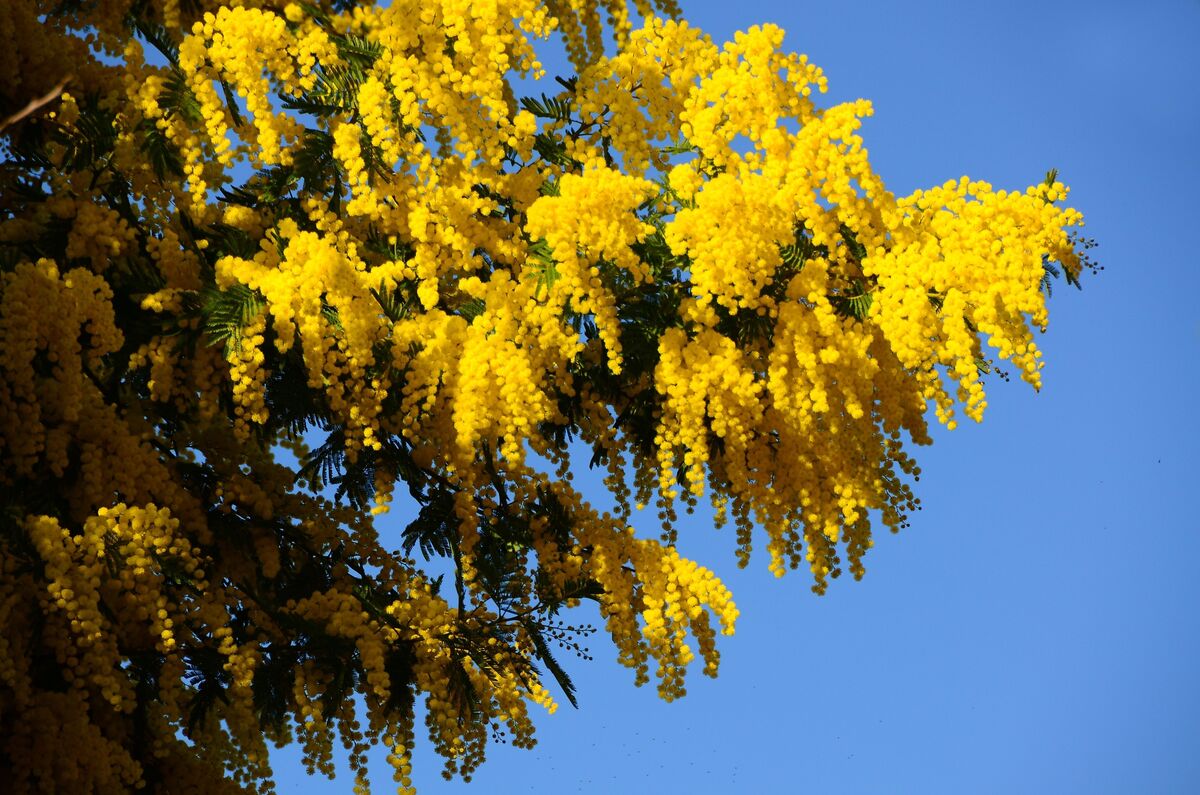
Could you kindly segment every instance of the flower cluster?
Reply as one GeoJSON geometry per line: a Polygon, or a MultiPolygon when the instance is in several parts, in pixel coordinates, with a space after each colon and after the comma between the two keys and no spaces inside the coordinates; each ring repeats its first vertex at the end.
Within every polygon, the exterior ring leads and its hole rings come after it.
{"type": "Polygon", "coordinates": [[[527,232],[533,238],[545,238],[553,252],[555,273],[546,300],[556,303],[566,302],[574,312],[593,315],[606,349],[610,368],[619,374],[622,360],[616,297],[605,287],[601,270],[602,265],[616,266],[628,272],[637,283],[652,282],[648,267],[630,247],[654,230],[652,226],[640,220],[633,211],[653,193],[654,185],[644,179],[624,175],[613,169],[599,165],[585,170],[582,175],[566,174],[558,182],[556,195],[541,197],[528,209],[527,232]]]}
{"type": "Polygon", "coordinates": [[[711,498],[719,524],[733,523],[740,565],[762,537],[773,574],[806,567],[817,593],[844,572],[861,578],[874,527],[901,528],[918,505],[910,446],[930,443],[927,413],[953,429],[959,413],[980,421],[995,358],[1040,387],[1048,273],[1078,281],[1087,262],[1071,229],[1083,223],[1056,177],[1021,192],[966,178],[897,198],[872,168],[860,132],[873,107],[864,100],[818,108],[827,77],[765,25],[718,45],[658,0],[396,0],[389,4],[127,0],[68,4],[0,3],[0,108],[5,116],[70,76],[69,90],[2,134],[15,166],[5,173],[0,265],[0,746],[14,791],[270,792],[267,741],[299,743],[307,769],[332,775],[338,740],[364,793],[368,745],[383,741],[401,791],[411,791],[415,701],[423,698],[429,739],[451,774],[471,777],[494,730],[523,748],[534,744],[532,706],[554,712],[550,674],[574,697],[550,647],[580,650],[555,615],[594,598],[619,661],[668,700],[683,696],[689,666],[718,674],[717,636],[733,632],[739,610],[714,572],[679,555],[680,514],[711,498]],[[543,77],[536,43],[559,34],[579,75],[538,98],[517,99],[518,78],[543,77]],[[572,483],[583,454],[603,469],[613,507],[591,504],[572,483]],[[398,492],[420,505],[402,536],[382,522],[398,492]],[[447,559],[444,584],[409,555],[447,559]]]}

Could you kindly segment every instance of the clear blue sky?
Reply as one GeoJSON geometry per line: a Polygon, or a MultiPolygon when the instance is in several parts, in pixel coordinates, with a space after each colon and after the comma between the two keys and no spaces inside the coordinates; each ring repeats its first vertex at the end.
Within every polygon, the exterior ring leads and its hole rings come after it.
{"type": "MultiPolygon", "coordinates": [[[[722,574],[743,611],[735,638],[724,639],[721,677],[713,682],[693,672],[685,700],[665,705],[650,687],[638,689],[601,635],[592,639],[593,663],[571,660],[582,708],[538,717],[539,745],[532,752],[494,745],[472,784],[442,781],[439,760],[422,744],[415,758],[415,780],[422,793],[892,793],[1200,793],[1200,575],[1200,526],[1195,505],[1200,318],[1197,243],[1200,238],[1200,2],[912,2],[804,3],[683,1],[685,16],[719,40],[758,22],[776,22],[788,32],[786,44],[822,65],[830,80],[829,102],[868,97],[877,110],[863,132],[876,169],[896,194],[968,174],[1007,188],[1023,188],[1057,166],[1086,218],[1106,270],[1080,293],[1060,284],[1052,304],[1044,391],[996,385],[984,425],[966,424],[921,453],[923,510],[903,535],[878,537],[864,582],[838,581],[826,597],[814,597],[800,572],[776,581],[760,555],[745,572],[734,567],[733,538],[698,514],[681,533],[682,549],[722,574]]],[[[279,756],[280,792],[349,793],[351,779],[309,779],[279,756]]],[[[390,790],[390,771],[377,753],[377,790],[390,790]]]]}

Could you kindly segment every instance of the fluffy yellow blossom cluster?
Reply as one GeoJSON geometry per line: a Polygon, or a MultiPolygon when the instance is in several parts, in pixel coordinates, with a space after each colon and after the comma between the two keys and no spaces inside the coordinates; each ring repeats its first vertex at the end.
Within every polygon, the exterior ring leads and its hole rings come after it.
{"type": "Polygon", "coordinates": [[[118,350],[123,342],[122,332],[116,327],[112,306],[113,292],[104,279],[83,268],[74,268],[62,275],[54,262],[43,258],[35,263],[24,262],[0,277],[0,333],[5,344],[0,349],[0,369],[4,376],[0,393],[0,412],[6,470],[14,475],[31,476],[42,463],[59,476],[68,466],[67,451],[78,435],[75,429],[87,413],[84,377],[89,368],[98,365],[104,355],[118,350]],[[90,340],[86,348],[79,341],[83,334],[90,340]]]}
{"type": "Polygon", "coordinates": [[[647,180],[625,175],[600,163],[580,175],[564,174],[558,182],[556,195],[541,197],[527,210],[526,232],[533,238],[544,238],[552,249],[557,276],[546,297],[550,303],[566,303],[574,313],[592,316],[607,354],[610,369],[617,374],[621,369],[621,345],[616,299],[604,284],[601,271],[602,262],[627,270],[636,282],[653,281],[648,267],[630,247],[655,230],[633,212],[654,193],[654,185],[647,180]]]}
{"type": "Polygon", "coordinates": [[[65,90],[0,133],[0,557],[0,769],[11,792],[271,792],[268,742],[299,744],[308,770],[332,776],[338,741],[364,793],[367,749],[383,742],[400,791],[410,791],[417,714],[450,775],[472,776],[496,731],[522,748],[534,744],[532,706],[555,711],[554,685],[575,702],[558,650],[582,654],[589,627],[564,624],[559,611],[593,599],[621,662],[668,700],[682,696],[691,663],[718,674],[717,636],[732,633],[739,611],[718,577],[676,550],[680,504],[690,514],[707,492],[720,524],[733,520],[739,564],[762,536],[775,575],[806,565],[818,593],[845,570],[861,578],[874,527],[900,528],[917,505],[907,444],[928,444],[927,407],[943,423],[982,418],[995,357],[1039,387],[1047,278],[1061,271],[1075,284],[1089,262],[1071,228],[1082,224],[1056,177],[1021,192],[966,178],[898,199],[872,169],[860,133],[869,102],[817,106],[827,78],[768,24],[717,45],[663,0],[395,0],[383,8],[368,0],[123,0],[54,4],[20,0],[0,4],[0,119],[65,83],[65,90]],[[559,35],[578,74],[537,97],[517,97],[517,79],[542,78],[537,43],[559,35]],[[606,499],[576,490],[572,474],[585,458],[605,470],[606,499]],[[375,522],[401,494],[412,498],[416,514],[403,530],[375,522]],[[641,533],[648,505],[661,535],[641,533]]]}

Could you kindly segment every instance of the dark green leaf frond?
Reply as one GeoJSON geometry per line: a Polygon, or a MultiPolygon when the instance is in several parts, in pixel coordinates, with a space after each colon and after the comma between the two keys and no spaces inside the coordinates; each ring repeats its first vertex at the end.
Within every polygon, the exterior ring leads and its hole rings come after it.
{"type": "Polygon", "coordinates": [[[243,329],[265,306],[264,298],[255,291],[241,284],[236,284],[225,290],[220,290],[214,287],[206,290],[201,295],[204,333],[208,336],[210,344],[222,344],[236,348],[239,344],[243,329]]]}
{"type": "Polygon", "coordinates": [[[570,122],[574,103],[569,98],[559,97],[552,97],[542,94],[540,99],[525,97],[520,100],[521,107],[525,110],[540,118],[566,123],[570,122]]]}

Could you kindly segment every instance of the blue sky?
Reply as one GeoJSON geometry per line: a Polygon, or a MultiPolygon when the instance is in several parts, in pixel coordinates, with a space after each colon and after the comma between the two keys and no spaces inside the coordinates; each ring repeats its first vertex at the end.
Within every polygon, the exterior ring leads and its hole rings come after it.
{"type": "MultiPolygon", "coordinates": [[[[877,537],[864,582],[837,581],[825,598],[812,595],[801,572],[776,581],[760,554],[744,572],[735,567],[731,531],[715,531],[700,512],[681,529],[682,551],[716,570],[733,590],[742,613],[736,637],[724,639],[721,677],[713,682],[693,672],[685,700],[665,705],[650,687],[638,689],[600,634],[591,640],[594,662],[571,661],[581,708],[538,717],[539,746],[530,752],[496,745],[471,784],[442,782],[439,759],[419,746],[413,776],[421,793],[1014,793],[1180,793],[1200,791],[1200,623],[1194,610],[1200,602],[1200,522],[1192,505],[1200,332],[1196,186],[1200,181],[1200,2],[813,3],[683,1],[685,17],[720,40],[754,23],[775,22],[788,31],[786,46],[809,55],[830,77],[829,102],[867,97],[877,109],[862,131],[876,169],[897,194],[968,174],[1006,188],[1024,188],[1055,166],[1072,189],[1071,204],[1084,212],[1104,271],[1079,293],[1060,283],[1051,303],[1051,329],[1039,342],[1048,360],[1040,395],[1022,384],[994,385],[985,422],[938,435],[934,447],[920,450],[922,511],[902,535],[877,537]]],[[[290,767],[279,757],[280,792],[349,793],[349,776],[329,782],[290,767]]],[[[390,789],[390,771],[377,753],[378,791],[390,789]]]]}

